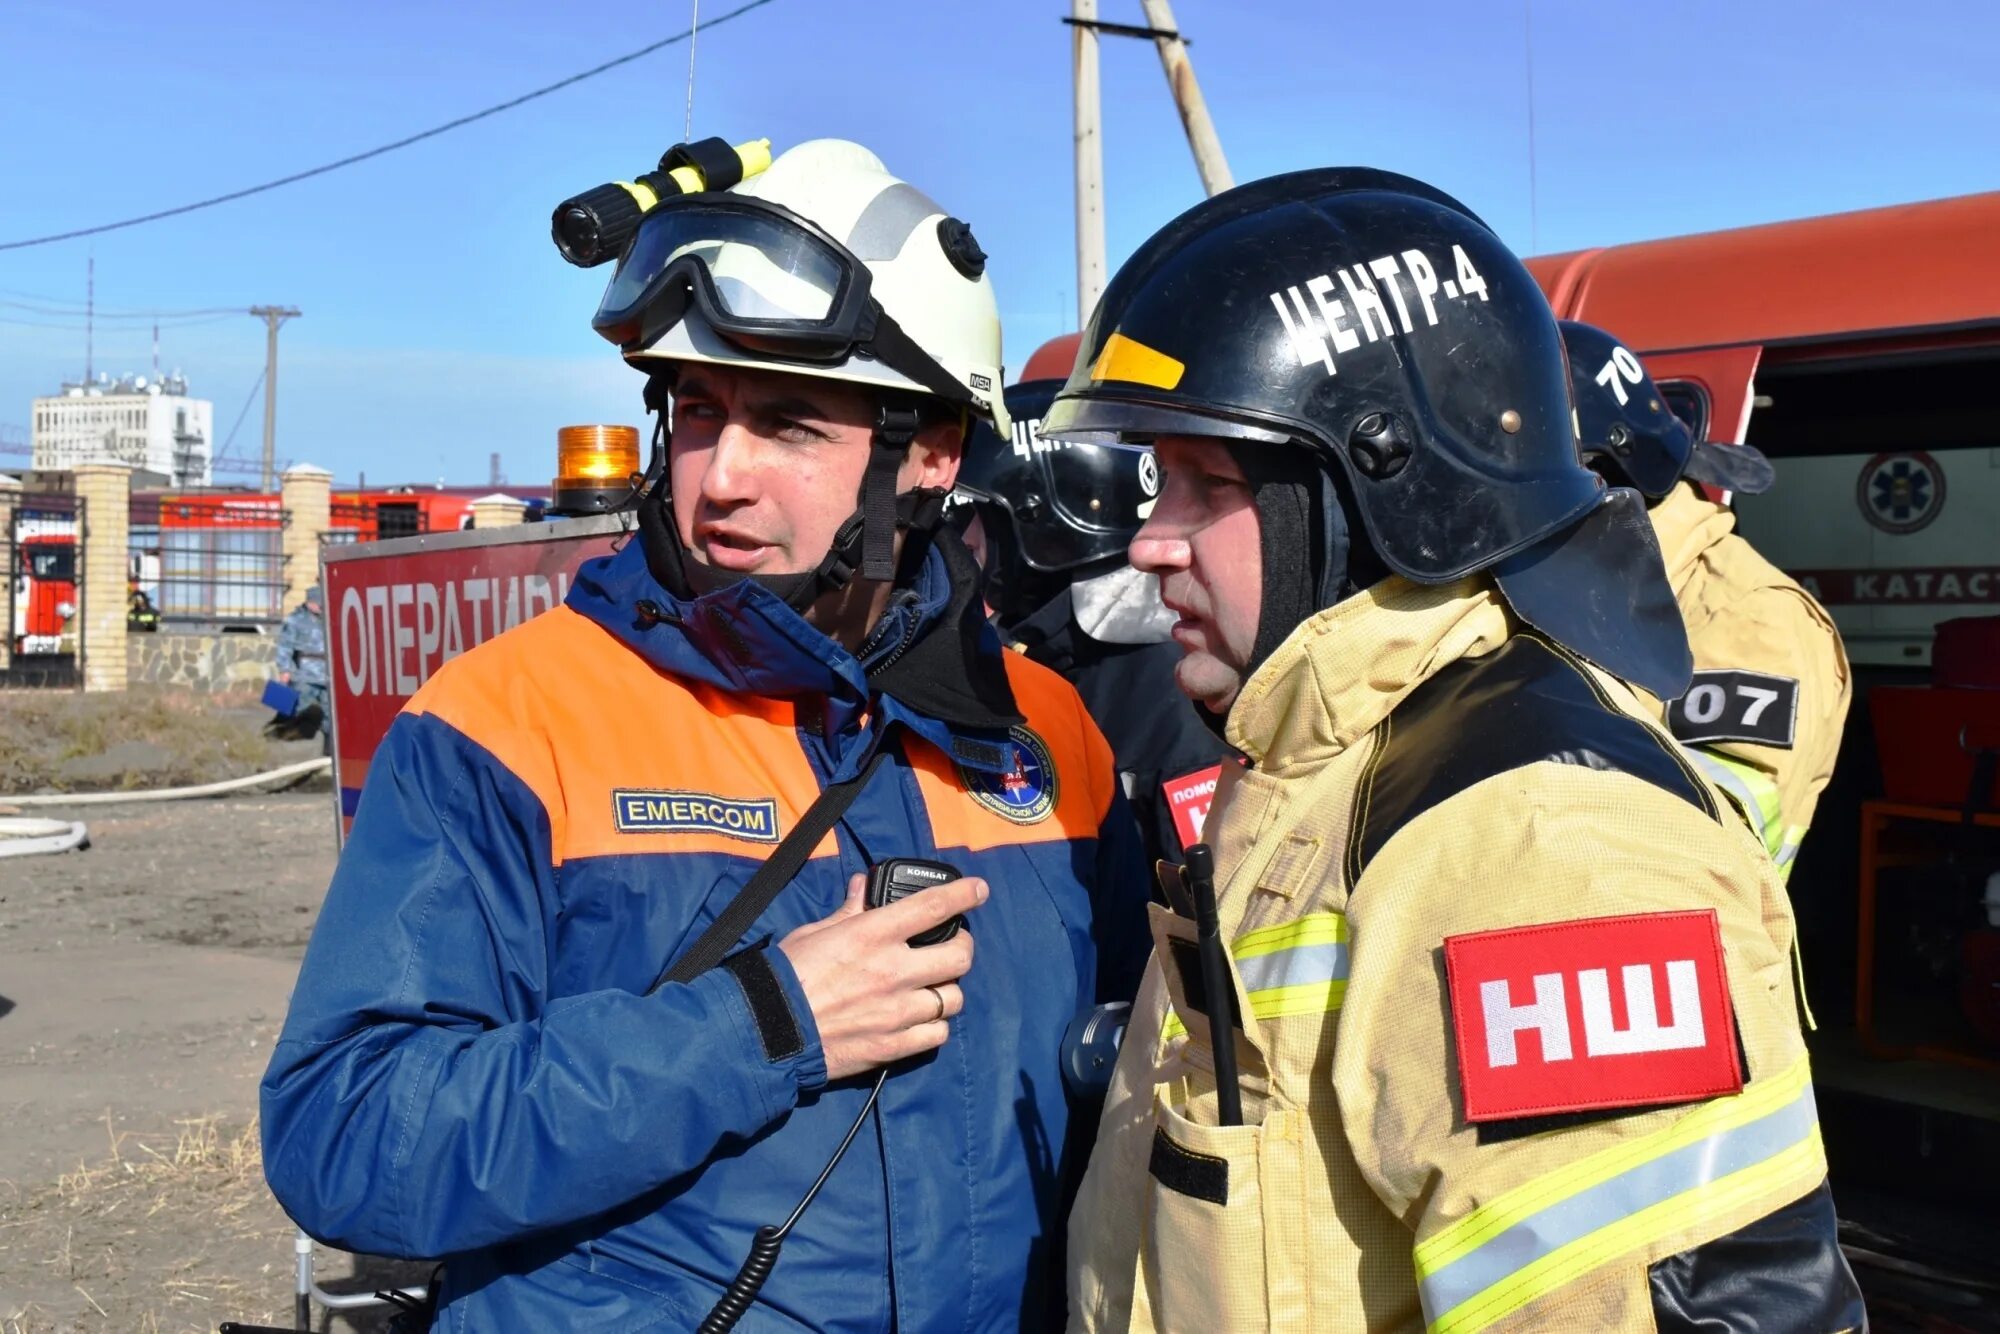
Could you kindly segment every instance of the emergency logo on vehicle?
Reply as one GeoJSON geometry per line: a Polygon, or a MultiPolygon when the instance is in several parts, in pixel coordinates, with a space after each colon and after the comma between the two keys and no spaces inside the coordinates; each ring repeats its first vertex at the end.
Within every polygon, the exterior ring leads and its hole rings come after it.
{"type": "Polygon", "coordinates": [[[1857,483],[1857,501],[1864,518],[1877,529],[1896,535],[1911,534],[1930,525],[1940,514],[1946,497],[1946,480],[1941,466],[1924,451],[1878,453],[1864,465],[1857,483]]]}
{"type": "Polygon", "coordinates": [[[631,789],[617,789],[612,792],[616,829],[626,833],[708,833],[756,842],[775,843],[779,841],[777,802],[773,799],[735,799],[688,791],[631,789]]]}
{"type": "Polygon", "coordinates": [[[1794,745],[1799,683],[1795,678],[1749,671],[1717,669],[1695,672],[1688,692],[1667,706],[1667,724],[1675,739],[1687,743],[1744,742],[1786,749],[1794,745]]]}
{"type": "Polygon", "coordinates": [[[1414,248],[1310,278],[1269,295],[1301,367],[1322,364],[1328,376],[1337,374],[1337,357],[1398,333],[1408,335],[1440,325],[1439,307],[1449,301],[1490,300],[1485,282],[1462,247],[1452,246],[1451,277],[1440,278],[1438,269],[1423,250],[1414,248]]]}
{"type": "Polygon", "coordinates": [[[1741,1091],[1743,1078],[1716,914],[1712,909],[1589,919],[1447,937],[1444,948],[1451,1013],[1466,1119],[1474,1123],[1548,1114],[1683,1103],[1741,1091]]]}
{"type": "Polygon", "coordinates": [[[1025,825],[1045,821],[1054,811],[1058,790],[1057,774],[1049,752],[1042,739],[1026,727],[1011,728],[1006,748],[1008,768],[999,772],[972,769],[955,761],[961,783],[978,804],[1010,821],[1025,825]]]}

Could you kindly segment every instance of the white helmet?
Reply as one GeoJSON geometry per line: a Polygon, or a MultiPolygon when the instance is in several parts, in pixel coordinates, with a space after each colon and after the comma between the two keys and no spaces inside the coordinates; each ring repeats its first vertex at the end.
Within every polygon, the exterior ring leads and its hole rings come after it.
{"type": "Polygon", "coordinates": [[[824,138],[796,146],[729,191],[669,199],[646,216],[606,293],[594,323],[641,370],[656,362],[698,361],[747,366],[934,395],[1009,428],[999,389],[1002,379],[1001,327],[984,256],[967,228],[917,189],[889,173],[877,156],[853,142],[824,138]]]}

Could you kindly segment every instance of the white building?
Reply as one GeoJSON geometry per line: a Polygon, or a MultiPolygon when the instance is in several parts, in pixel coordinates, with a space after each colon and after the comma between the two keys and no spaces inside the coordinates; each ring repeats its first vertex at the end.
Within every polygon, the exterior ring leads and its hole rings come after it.
{"type": "Polygon", "coordinates": [[[211,483],[212,402],[189,396],[186,379],[177,372],[163,377],[127,376],[114,381],[104,374],[89,382],[64,384],[62,394],[34,399],[31,437],[33,468],[65,470],[91,462],[120,462],[169,476],[174,487],[206,486],[211,483]]]}

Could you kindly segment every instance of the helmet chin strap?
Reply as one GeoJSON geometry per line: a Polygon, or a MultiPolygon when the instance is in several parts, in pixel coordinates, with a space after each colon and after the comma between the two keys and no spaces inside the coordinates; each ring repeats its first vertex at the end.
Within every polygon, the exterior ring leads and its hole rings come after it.
{"type": "MultiPolygon", "coordinates": [[[[768,589],[801,615],[826,594],[846,588],[856,578],[893,583],[913,576],[942,517],[946,491],[921,487],[900,495],[896,491],[897,475],[921,424],[914,408],[886,407],[879,408],[856,510],[837,530],[826,554],[813,570],[781,575],[738,574],[692,559],[681,539],[671,508],[670,473],[663,467],[639,508],[639,525],[650,568],[661,584],[677,597],[689,600],[719,591],[747,579],[768,589]],[[894,540],[899,531],[911,533],[899,566],[894,540]]],[[[655,455],[664,457],[666,450],[666,414],[660,410],[655,435],[655,455]]]]}

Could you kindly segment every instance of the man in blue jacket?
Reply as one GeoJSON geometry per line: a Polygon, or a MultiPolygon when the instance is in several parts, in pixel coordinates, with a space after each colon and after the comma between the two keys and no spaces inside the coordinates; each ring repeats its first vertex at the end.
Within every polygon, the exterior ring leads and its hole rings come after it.
{"type": "Polygon", "coordinates": [[[998,313],[971,232],[855,144],[803,144],[736,189],[672,199],[649,213],[606,294],[595,325],[650,375],[648,402],[672,421],[664,472],[641,507],[638,540],[581,570],[566,605],[449,663],[411,702],[378,750],[262,1093],[266,1173],[280,1202],[315,1237],[359,1252],[446,1259],[439,1324],[445,1330],[692,1329],[715,1304],[763,1227],[785,1220],[861,1114],[879,1068],[890,1072],[870,1120],[797,1225],[742,1330],[995,1330],[1040,1325],[1060,1290],[1061,1211],[1076,1168],[1058,1048],[1076,1012],[1131,993],[1147,952],[1138,839],[1105,743],[1066,683],[1000,647],[982,620],[971,558],[937,524],[969,415],[1001,416],[998,313]],[[717,968],[655,987],[829,786],[872,773],[839,823],[717,968]],[[860,910],[861,870],[897,855],[945,860],[964,877],[874,912],[860,910]],[[968,929],[937,946],[905,942],[959,913],[968,929]]]}

